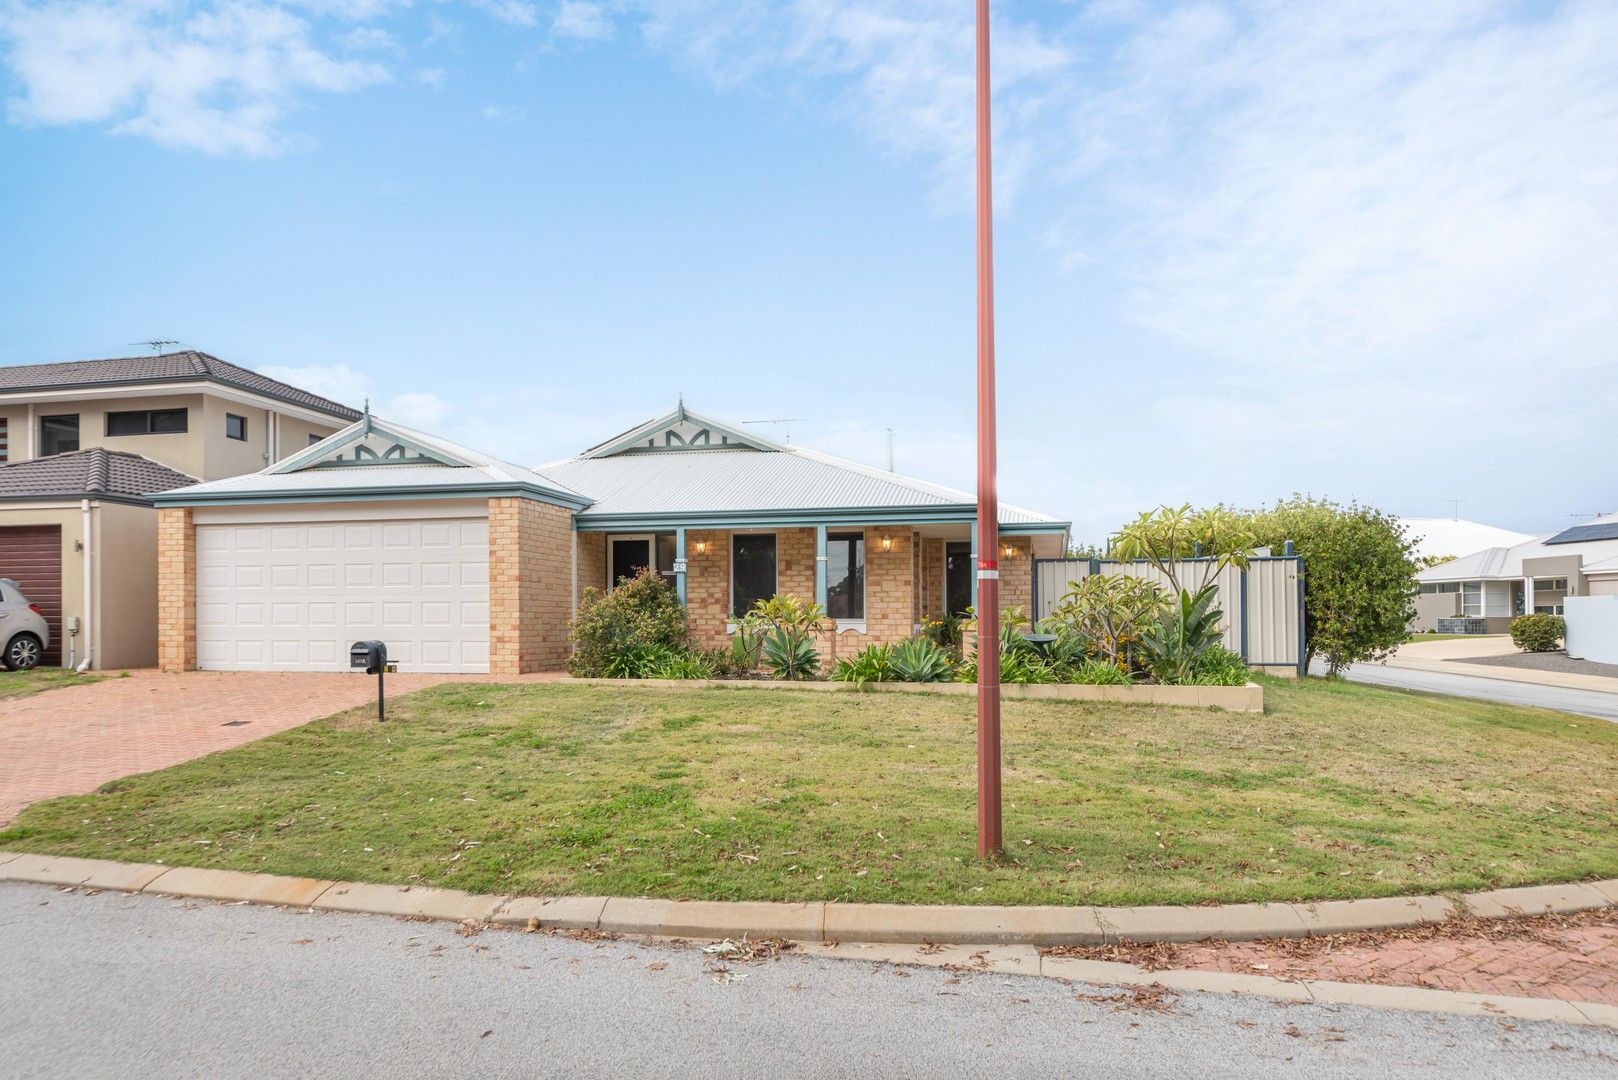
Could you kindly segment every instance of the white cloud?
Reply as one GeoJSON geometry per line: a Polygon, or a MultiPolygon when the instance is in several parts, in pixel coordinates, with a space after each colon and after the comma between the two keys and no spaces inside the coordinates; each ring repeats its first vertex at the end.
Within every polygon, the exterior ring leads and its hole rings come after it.
{"type": "Polygon", "coordinates": [[[483,120],[494,124],[507,125],[514,123],[522,118],[523,112],[520,108],[513,106],[490,104],[486,104],[479,109],[477,115],[483,120]]]}
{"type": "Polygon", "coordinates": [[[473,0],[473,6],[485,11],[501,22],[520,27],[535,27],[539,22],[538,9],[534,4],[520,0],[473,0]]]}
{"type": "Polygon", "coordinates": [[[613,36],[614,26],[604,4],[579,0],[563,0],[552,24],[552,30],[556,35],[586,40],[604,40],[613,36]]]}
{"type": "MultiPolygon", "coordinates": [[[[839,106],[844,116],[883,149],[935,162],[939,203],[957,209],[971,205],[974,140],[974,28],[971,5],[944,0],[804,0],[780,6],[758,2],[720,3],[716,0],[647,0],[643,5],[643,29],[650,42],[678,54],[721,87],[748,83],[766,74],[839,80],[844,86],[839,106]]],[[[1053,90],[1070,71],[1074,60],[1067,45],[1033,25],[1000,19],[994,24],[997,180],[999,195],[1014,193],[1039,156],[1040,130],[1055,102],[1053,90]]]]}
{"type": "Polygon", "coordinates": [[[385,70],[372,62],[336,60],[311,44],[307,23],[283,8],[229,3],[192,11],[182,6],[154,2],[133,4],[83,3],[14,7],[0,28],[10,64],[23,90],[7,102],[8,116],[15,123],[50,125],[106,123],[113,132],[146,136],[162,144],[215,154],[270,155],[287,148],[280,126],[297,96],[305,92],[347,92],[385,79],[385,70]]]}
{"type": "Polygon", "coordinates": [[[263,374],[358,409],[369,403],[373,415],[434,433],[440,430],[454,410],[449,402],[435,394],[426,392],[406,392],[389,396],[379,394],[375,378],[343,363],[296,366],[264,366],[257,369],[263,374]]]}
{"type": "Polygon", "coordinates": [[[438,89],[442,88],[446,84],[447,74],[442,68],[419,68],[413,74],[413,79],[422,85],[438,89]]]}
{"type": "Polygon", "coordinates": [[[398,47],[397,43],[387,31],[376,27],[360,26],[354,28],[343,35],[340,40],[345,47],[354,51],[396,51],[398,47]]]}

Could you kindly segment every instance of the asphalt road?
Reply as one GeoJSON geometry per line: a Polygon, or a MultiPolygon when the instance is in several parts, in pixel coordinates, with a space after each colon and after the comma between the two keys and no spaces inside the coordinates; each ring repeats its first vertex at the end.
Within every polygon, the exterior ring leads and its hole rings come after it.
{"type": "MultiPolygon", "coordinates": [[[[1548,686],[1475,676],[1371,664],[1355,664],[1346,669],[1346,677],[1353,681],[1521,705],[1542,707],[1609,720],[1618,720],[1618,694],[1548,686]]],[[[1325,672],[1322,666],[1317,673],[1325,672]]]]}
{"type": "Polygon", "coordinates": [[[718,984],[696,948],[490,930],[468,937],[446,924],[284,910],[0,884],[0,1073],[8,1077],[509,1077],[1229,1077],[1612,1077],[1618,1073],[1618,1034],[1587,1028],[1183,995],[1164,1013],[1082,996],[1118,993],[1034,977],[974,974],[795,956],[732,967],[744,980],[718,984]]]}

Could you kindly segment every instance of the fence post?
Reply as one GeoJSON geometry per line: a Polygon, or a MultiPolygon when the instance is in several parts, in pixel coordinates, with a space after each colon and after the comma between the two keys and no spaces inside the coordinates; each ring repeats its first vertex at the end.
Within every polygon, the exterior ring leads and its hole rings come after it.
{"type": "Polygon", "coordinates": [[[1240,649],[1242,659],[1245,663],[1249,661],[1249,616],[1248,593],[1248,569],[1244,566],[1240,571],[1239,581],[1240,593],[1240,649]]]}

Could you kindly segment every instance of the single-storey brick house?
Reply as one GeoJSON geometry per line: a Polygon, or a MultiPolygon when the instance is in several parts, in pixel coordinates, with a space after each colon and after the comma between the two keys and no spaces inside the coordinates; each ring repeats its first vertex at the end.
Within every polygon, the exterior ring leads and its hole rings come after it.
{"type": "MultiPolygon", "coordinates": [[[[368,415],[348,428],[261,472],[160,493],[160,664],[166,669],[345,669],[350,641],[381,638],[403,670],[514,673],[560,670],[567,662],[569,621],[586,587],[604,589],[647,566],[665,575],[687,605],[694,636],[707,648],[726,645],[738,616],[760,598],[784,592],[825,604],[832,620],[821,647],[828,656],[913,635],[924,616],[963,609],[972,603],[975,502],[965,493],[770,440],[681,408],[562,461],[530,470],[368,415]]],[[[1000,560],[1003,604],[1027,607],[1032,597],[1032,559],[1061,555],[1069,523],[1003,505],[1000,560]]]]}

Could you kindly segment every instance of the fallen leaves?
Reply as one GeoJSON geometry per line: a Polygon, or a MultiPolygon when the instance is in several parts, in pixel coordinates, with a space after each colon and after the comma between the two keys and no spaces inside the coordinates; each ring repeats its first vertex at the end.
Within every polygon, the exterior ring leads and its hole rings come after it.
{"type": "Polygon", "coordinates": [[[1075,993],[1075,999],[1097,1004],[1113,1005],[1115,1011],[1122,1011],[1131,1009],[1149,1012],[1165,1013],[1172,1011],[1173,1004],[1179,996],[1157,982],[1149,985],[1123,988],[1113,993],[1075,993]]]}

